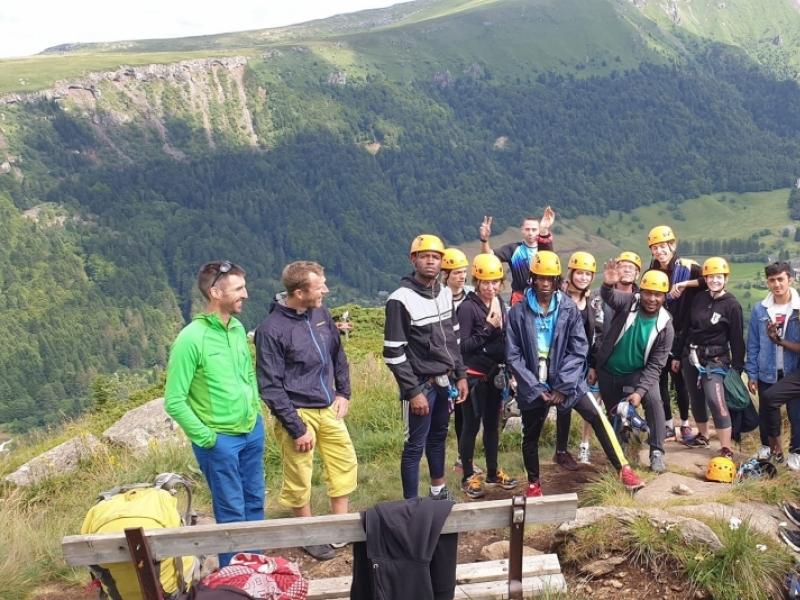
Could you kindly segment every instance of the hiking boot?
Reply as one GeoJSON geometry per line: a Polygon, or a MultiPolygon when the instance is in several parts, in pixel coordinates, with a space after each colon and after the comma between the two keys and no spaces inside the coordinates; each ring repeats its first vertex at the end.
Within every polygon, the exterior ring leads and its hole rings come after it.
{"type": "Polygon", "coordinates": [[[624,465],[620,470],[619,474],[620,480],[623,486],[630,491],[635,491],[644,487],[645,484],[642,481],[629,465],[624,465]]]}
{"type": "Polygon", "coordinates": [[[733,460],[733,453],[731,449],[727,447],[722,447],[719,452],[719,456],[733,460]]]}
{"type": "Polygon", "coordinates": [[[332,560],[337,554],[330,544],[322,544],[320,545],[311,545],[301,547],[304,551],[315,559],[321,561],[332,560]]]}
{"type": "Polygon", "coordinates": [[[796,471],[800,470],[800,453],[796,452],[790,452],[787,457],[786,462],[787,467],[791,470],[796,471]]]}
{"type": "Polygon", "coordinates": [[[681,440],[684,444],[695,437],[693,430],[690,426],[686,425],[680,427],[681,440]]]}
{"type": "Polygon", "coordinates": [[[447,500],[455,502],[455,498],[448,488],[444,486],[441,491],[435,494],[432,490],[429,494],[429,497],[435,500],[447,500]]]}
{"type": "Polygon", "coordinates": [[[765,446],[761,445],[755,455],[755,459],[762,461],[767,461],[771,459],[771,450],[769,446],[765,446]]]}
{"type": "Polygon", "coordinates": [[[474,474],[462,482],[461,489],[465,495],[472,499],[477,499],[486,496],[479,476],[475,474],[474,474]]]}
{"type": "Polygon", "coordinates": [[[665,436],[664,441],[677,441],[677,433],[676,428],[670,425],[667,425],[665,431],[665,436]]]}
{"type": "Polygon", "coordinates": [[[539,481],[534,482],[529,482],[525,494],[526,498],[542,497],[543,495],[539,481]]]}
{"type": "Polygon", "coordinates": [[[709,445],[709,441],[703,434],[699,433],[689,441],[682,443],[686,446],[690,448],[707,448],[709,445]]]}
{"type": "Polygon", "coordinates": [[[518,481],[509,475],[501,468],[497,469],[497,474],[494,478],[486,476],[485,483],[488,487],[498,486],[506,490],[512,490],[516,488],[518,481]]]}
{"type": "Polygon", "coordinates": [[[572,455],[567,451],[557,451],[553,458],[554,462],[564,469],[571,471],[575,471],[579,469],[579,466],[572,455]]]}
{"type": "Polygon", "coordinates": [[[590,449],[588,443],[581,443],[579,447],[578,463],[583,464],[590,464],[590,449]]]}
{"type": "Polygon", "coordinates": [[[785,501],[782,506],[782,511],[795,525],[800,526],[800,508],[785,501]]]}
{"type": "Polygon", "coordinates": [[[778,533],[780,538],[791,548],[796,552],[800,552],[800,532],[783,527],[779,527],[778,533]]]}

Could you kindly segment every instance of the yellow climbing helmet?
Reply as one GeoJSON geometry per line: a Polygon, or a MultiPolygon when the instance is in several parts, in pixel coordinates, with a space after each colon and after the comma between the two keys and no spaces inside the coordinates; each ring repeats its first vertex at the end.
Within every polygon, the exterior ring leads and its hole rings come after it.
{"type": "Polygon", "coordinates": [[[675,235],[671,227],[664,225],[660,225],[651,229],[648,235],[648,246],[652,246],[664,242],[676,241],[675,235]]]}
{"type": "Polygon", "coordinates": [[[463,268],[468,266],[468,260],[465,254],[460,250],[456,248],[448,248],[444,250],[442,261],[442,269],[447,270],[453,270],[463,268]]]}
{"type": "Polygon", "coordinates": [[[572,269],[585,270],[596,274],[596,262],[594,256],[588,252],[578,251],[572,254],[568,263],[568,269],[572,269]]]}
{"type": "Polygon", "coordinates": [[[616,258],[617,262],[621,262],[625,261],[634,264],[637,268],[641,270],[642,266],[642,261],[639,255],[634,252],[630,251],[624,251],[619,254],[620,255],[616,258]]]}
{"type": "Polygon", "coordinates": [[[472,267],[472,274],[475,279],[487,281],[492,281],[502,279],[504,275],[503,268],[500,259],[493,254],[478,254],[473,260],[472,267]]]}
{"type": "Polygon", "coordinates": [[[710,275],[719,274],[730,275],[730,269],[727,261],[721,257],[710,257],[703,263],[702,270],[702,274],[704,277],[710,275]]]}
{"type": "Polygon", "coordinates": [[[559,258],[554,252],[545,250],[540,250],[535,255],[531,262],[530,269],[531,273],[541,276],[550,276],[555,277],[560,276],[562,272],[559,258]]]}
{"type": "Polygon", "coordinates": [[[434,235],[422,234],[416,237],[412,242],[410,250],[410,254],[427,251],[437,252],[443,255],[445,250],[444,245],[440,238],[434,235]]]}
{"type": "Polygon", "coordinates": [[[736,472],[736,465],[729,457],[719,456],[712,459],[708,464],[705,478],[709,481],[714,481],[724,483],[729,483],[733,482],[736,472]]]}
{"type": "Polygon", "coordinates": [[[669,291],[669,278],[664,272],[656,270],[650,270],[645,272],[640,281],[640,289],[645,290],[666,293],[669,291]]]}

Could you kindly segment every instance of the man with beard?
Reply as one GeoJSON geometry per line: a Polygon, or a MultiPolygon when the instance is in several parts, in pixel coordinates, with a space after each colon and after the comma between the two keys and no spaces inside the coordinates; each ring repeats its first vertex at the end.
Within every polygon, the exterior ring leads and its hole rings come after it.
{"type": "MultiPolygon", "coordinates": [[[[198,287],[207,302],[205,311],[197,315],[179,334],[172,348],[167,369],[165,396],[165,410],[182,428],[191,442],[193,451],[210,488],[215,521],[219,523],[260,520],[264,519],[264,429],[254,369],[244,327],[234,315],[241,313],[244,301],[248,298],[244,269],[228,261],[215,261],[203,265],[198,276],[198,287]]],[[[220,567],[228,565],[234,553],[219,554],[220,567]]]]}
{"type": "Polygon", "coordinates": [[[458,345],[458,325],[451,290],[438,282],[445,246],[437,236],[424,234],[416,237],[411,244],[410,259],[415,271],[401,280],[401,286],[390,295],[385,306],[384,360],[398,382],[405,428],[405,441],[401,459],[401,475],[404,499],[418,497],[420,461],[424,450],[427,458],[430,478],[430,496],[437,499],[453,499],[445,484],[445,448],[452,402],[464,402],[468,393],[466,375],[458,345]]]}
{"type": "MultiPolygon", "coordinates": [[[[267,316],[256,331],[255,339],[258,380],[261,397],[275,416],[274,432],[281,451],[283,480],[279,503],[291,509],[296,517],[311,517],[311,494],[314,454],[317,450],[325,467],[325,477],[332,513],[338,514],[348,513],[348,497],[357,487],[357,463],[355,451],[344,421],[349,409],[350,389],[349,367],[337,327],[323,303],[328,290],[323,269],[317,262],[297,261],[286,266],[281,274],[286,295],[273,303],[267,316]]],[[[303,546],[306,552],[318,560],[328,560],[336,555],[330,544],[303,546]]]]}

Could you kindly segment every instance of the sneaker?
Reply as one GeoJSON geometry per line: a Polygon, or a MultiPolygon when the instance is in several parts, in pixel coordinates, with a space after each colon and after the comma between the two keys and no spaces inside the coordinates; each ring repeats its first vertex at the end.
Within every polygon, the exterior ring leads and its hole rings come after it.
{"type": "Polygon", "coordinates": [[[724,458],[733,459],[733,453],[731,449],[727,447],[722,447],[719,452],[719,456],[724,458]]]}
{"type": "Polygon", "coordinates": [[[486,496],[479,476],[475,474],[474,474],[462,482],[461,489],[465,495],[472,499],[477,499],[486,496]]]}
{"type": "Polygon", "coordinates": [[[629,465],[625,465],[620,469],[619,476],[621,482],[625,488],[631,491],[635,491],[644,487],[645,485],[629,465]]]}
{"type": "Polygon", "coordinates": [[[800,552],[800,532],[783,527],[779,527],[778,533],[780,538],[791,548],[796,552],[800,552]]]}
{"type": "Polygon", "coordinates": [[[761,445],[756,453],[755,458],[760,461],[767,461],[771,459],[771,450],[769,446],[761,445]]]}
{"type": "Polygon", "coordinates": [[[448,488],[445,485],[440,492],[436,494],[432,490],[429,494],[429,497],[435,500],[447,500],[455,502],[455,498],[448,488]]]}
{"type": "Polygon", "coordinates": [[[670,425],[667,425],[665,431],[665,441],[677,441],[677,435],[676,428],[670,425]]]}
{"type": "Polygon", "coordinates": [[[800,526],[800,508],[785,501],[782,506],[782,510],[789,520],[793,522],[795,525],[800,526]]]}
{"type": "Polygon", "coordinates": [[[518,481],[509,475],[501,468],[497,470],[497,474],[495,478],[486,477],[485,481],[486,485],[491,487],[498,486],[506,490],[511,490],[516,488],[518,481]]]}
{"type": "Polygon", "coordinates": [[[578,463],[583,464],[590,464],[590,449],[588,443],[581,443],[579,447],[578,463]]]}
{"type": "Polygon", "coordinates": [[[687,426],[681,426],[680,428],[681,442],[685,443],[695,437],[693,430],[690,426],[686,425],[687,426]]]}
{"type": "Polygon", "coordinates": [[[650,470],[656,473],[662,473],[667,471],[666,465],[664,459],[664,455],[662,451],[658,450],[653,450],[650,455],[650,470]]]}
{"type": "Polygon", "coordinates": [[[699,433],[691,439],[682,443],[686,446],[692,448],[707,448],[709,445],[709,441],[703,434],[699,433]]]}
{"type": "Polygon", "coordinates": [[[330,543],[330,546],[335,549],[339,549],[344,547],[349,544],[347,543],[349,542],[337,542],[333,543],[330,543]]]}
{"type": "Polygon", "coordinates": [[[543,495],[539,481],[536,481],[528,484],[525,494],[526,498],[542,497],[543,495]]]}
{"type": "Polygon", "coordinates": [[[567,451],[557,451],[553,458],[554,462],[564,469],[571,471],[575,471],[579,469],[579,466],[572,455],[567,451]]]}
{"type": "Polygon", "coordinates": [[[324,544],[320,545],[311,545],[301,547],[304,551],[315,559],[321,561],[331,560],[336,556],[336,552],[330,544],[324,544]]]}
{"type": "Polygon", "coordinates": [[[787,467],[791,470],[796,471],[800,470],[800,453],[794,452],[790,452],[786,461],[787,467]]]}

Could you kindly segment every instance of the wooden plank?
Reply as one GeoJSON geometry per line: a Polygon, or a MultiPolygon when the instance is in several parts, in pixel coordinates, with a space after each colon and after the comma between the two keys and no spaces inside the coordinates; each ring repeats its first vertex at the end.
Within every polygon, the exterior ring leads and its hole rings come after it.
{"type": "Polygon", "coordinates": [[[127,528],[124,532],[141,591],[145,600],[164,600],[158,573],[156,569],[145,533],[142,528],[127,528]]]}
{"type": "MultiPolygon", "coordinates": [[[[290,518],[153,530],[147,532],[152,551],[156,559],[174,556],[211,554],[249,549],[273,549],[326,543],[362,541],[366,538],[357,512],[343,515],[329,515],[305,518],[290,518]]],[[[62,542],[62,548],[67,564],[74,566],[104,563],[125,562],[129,560],[128,550],[123,533],[81,536],[66,536],[62,542]]],[[[492,501],[460,503],[454,506],[443,528],[443,533],[508,528],[510,499],[492,501]]],[[[577,507],[577,494],[571,493],[528,499],[526,507],[526,524],[559,523],[574,520],[577,507]]]]}
{"type": "MultiPolygon", "coordinates": [[[[508,600],[508,584],[506,580],[500,581],[470,584],[457,586],[455,590],[454,600],[508,600]]],[[[523,579],[523,598],[535,598],[547,594],[567,591],[566,579],[560,574],[551,574],[523,579]]],[[[330,596],[328,600],[349,600],[349,595],[330,596]]]]}
{"type": "MultiPolygon", "coordinates": [[[[506,581],[509,567],[507,559],[483,562],[462,564],[457,565],[456,574],[457,584],[462,585],[493,581],[506,581]]],[[[309,580],[308,600],[330,600],[345,597],[350,593],[351,576],[333,578],[309,580]]],[[[523,581],[528,578],[560,574],[560,565],[556,554],[545,554],[543,555],[527,556],[523,557],[522,568],[523,581]]]]}
{"type": "MultiPolygon", "coordinates": [[[[505,600],[509,598],[507,581],[494,581],[457,586],[455,593],[454,600],[505,600]]],[[[552,574],[539,577],[523,578],[522,583],[522,592],[523,598],[532,598],[546,593],[563,592],[567,590],[566,581],[562,574],[552,574]]]]}

